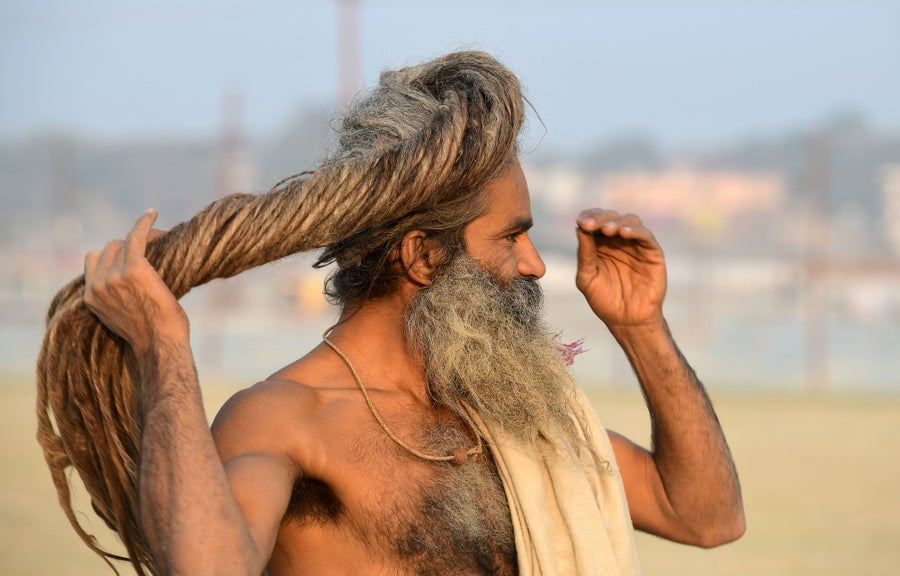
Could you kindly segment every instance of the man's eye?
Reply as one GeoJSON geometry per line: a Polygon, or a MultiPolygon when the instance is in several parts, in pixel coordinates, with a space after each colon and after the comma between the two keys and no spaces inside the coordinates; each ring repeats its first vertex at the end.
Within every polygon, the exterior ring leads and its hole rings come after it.
{"type": "Polygon", "coordinates": [[[506,240],[512,243],[516,243],[518,240],[518,238],[521,234],[521,232],[515,232],[517,233],[513,233],[506,236],[506,240]]]}

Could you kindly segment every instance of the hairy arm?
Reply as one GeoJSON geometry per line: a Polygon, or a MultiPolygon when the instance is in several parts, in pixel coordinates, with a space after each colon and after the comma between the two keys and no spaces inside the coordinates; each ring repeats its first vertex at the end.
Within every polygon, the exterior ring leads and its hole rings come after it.
{"type": "Polygon", "coordinates": [[[741,537],[745,528],[741,492],[736,470],[721,427],[705,390],[672,339],[662,312],[666,286],[665,265],[662,252],[652,234],[636,216],[601,210],[583,212],[579,220],[579,265],[577,283],[594,312],[604,321],[628,357],[638,378],[651,416],[653,447],[651,452],[612,432],[610,436],[625,486],[633,522],[637,528],[677,541],[707,547],[718,545],[741,537]]]}
{"type": "Polygon", "coordinates": [[[627,354],[637,375],[651,416],[653,451],[649,451],[614,433],[610,435],[624,481],[634,524],[637,528],[680,542],[709,547],[732,541],[744,533],[744,524],[741,491],[735,467],[721,427],[704,388],[675,345],[663,321],[659,325],[625,329],[612,328],[614,335],[627,354]]]}
{"type": "Polygon", "coordinates": [[[255,489],[271,491],[273,504],[268,508],[249,511],[254,522],[249,522],[236,497],[209,430],[189,342],[189,324],[182,308],[143,255],[156,213],[150,211],[139,219],[125,241],[112,241],[102,251],[89,253],[85,260],[85,303],[108,327],[129,342],[135,354],[140,375],[143,424],[139,482],[141,523],[156,564],[162,574],[261,574],[274,545],[280,514],[286,508],[292,480],[290,467],[276,457],[260,458],[254,475],[265,480],[255,489]]]}

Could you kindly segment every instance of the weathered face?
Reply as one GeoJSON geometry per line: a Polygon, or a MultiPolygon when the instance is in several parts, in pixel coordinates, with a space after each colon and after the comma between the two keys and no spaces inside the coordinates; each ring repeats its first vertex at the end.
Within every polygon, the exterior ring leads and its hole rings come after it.
{"type": "Polygon", "coordinates": [[[468,253],[475,259],[481,268],[488,271],[499,280],[507,283],[518,277],[538,279],[545,275],[545,265],[527,233],[533,224],[528,186],[520,164],[515,159],[506,170],[485,188],[487,211],[468,225],[464,233],[468,253]]]}

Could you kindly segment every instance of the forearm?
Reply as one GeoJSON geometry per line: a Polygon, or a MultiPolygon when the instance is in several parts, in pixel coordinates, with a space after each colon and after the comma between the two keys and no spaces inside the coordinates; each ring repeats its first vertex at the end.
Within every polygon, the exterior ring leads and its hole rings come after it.
{"type": "Polygon", "coordinates": [[[141,353],[139,360],[141,377],[143,422],[139,485],[141,522],[155,559],[163,574],[227,574],[260,573],[263,567],[239,507],[232,492],[209,430],[189,346],[169,343],[141,353]]]}
{"type": "Polygon", "coordinates": [[[636,327],[609,327],[627,355],[639,380],[651,416],[653,447],[651,454],[654,466],[647,472],[649,476],[658,474],[662,498],[674,522],[683,527],[695,544],[713,544],[734,539],[743,532],[744,524],[741,491],[735,467],[722,430],[705,389],[678,349],[668,330],[665,320],[661,317],[656,321],[636,327]]]}

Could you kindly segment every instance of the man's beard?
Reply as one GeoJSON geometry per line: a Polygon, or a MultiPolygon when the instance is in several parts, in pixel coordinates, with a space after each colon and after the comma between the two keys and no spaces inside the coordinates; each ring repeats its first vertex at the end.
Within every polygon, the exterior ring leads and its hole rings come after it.
{"type": "Polygon", "coordinates": [[[534,279],[518,278],[505,283],[481,267],[468,255],[463,254],[456,257],[430,286],[420,289],[410,305],[407,315],[407,338],[414,351],[424,355],[426,375],[432,397],[436,403],[449,407],[458,414],[464,414],[464,404],[473,407],[483,419],[531,446],[540,436],[556,444],[562,435],[575,444],[579,443],[571,416],[567,392],[574,384],[566,368],[565,355],[542,317],[543,295],[539,285],[534,279]]]}

